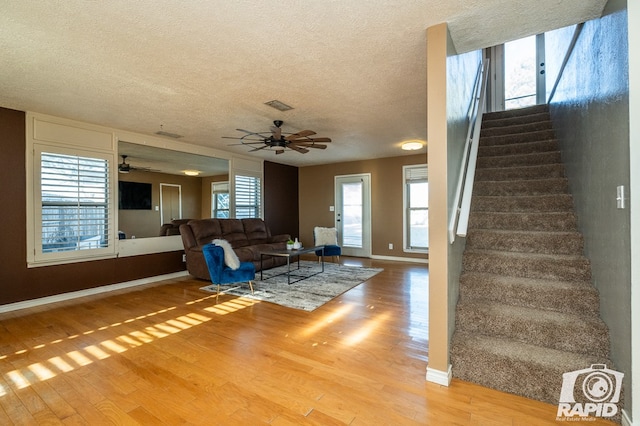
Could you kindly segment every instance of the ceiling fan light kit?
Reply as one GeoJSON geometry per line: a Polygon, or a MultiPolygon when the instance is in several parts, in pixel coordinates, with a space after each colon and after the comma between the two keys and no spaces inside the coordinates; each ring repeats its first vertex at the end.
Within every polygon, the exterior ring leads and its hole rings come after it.
{"type": "Polygon", "coordinates": [[[231,144],[234,145],[242,145],[253,146],[248,152],[253,152],[265,149],[273,151],[278,155],[283,153],[287,150],[292,150],[303,154],[309,152],[309,148],[320,149],[326,149],[326,145],[322,145],[331,142],[330,138],[325,137],[311,138],[316,132],[309,130],[303,130],[296,133],[291,133],[283,132],[281,128],[283,124],[283,120],[275,120],[269,132],[253,132],[242,129],[235,129],[237,130],[246,133],[243,137],[229,137],[223,136],[223,138],[240,140],[240,144],[231,144]]]}

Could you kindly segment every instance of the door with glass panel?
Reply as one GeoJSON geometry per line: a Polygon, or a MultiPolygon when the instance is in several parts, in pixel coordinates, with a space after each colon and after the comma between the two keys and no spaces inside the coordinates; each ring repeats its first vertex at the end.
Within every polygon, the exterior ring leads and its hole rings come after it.
{"type": "Polygon", "coordinates": [[[336,202],[335,215],[336,227],[338,231],[339,244],[342,248],[342,254],[347,256],[366,257],[371,257],[370,218],[370,206],[371,202],[370,189],[370,174],[339,176],[335,177],[335,192],[336,202]]]}

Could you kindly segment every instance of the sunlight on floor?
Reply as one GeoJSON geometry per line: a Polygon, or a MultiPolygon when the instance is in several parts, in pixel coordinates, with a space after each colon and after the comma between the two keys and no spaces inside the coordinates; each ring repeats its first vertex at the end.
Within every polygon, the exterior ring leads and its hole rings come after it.
{"type": "MultiPolygon", "coordinates": [[[[61,356],[57,356],[5,373],[4,377],[15,389],[24,389],[36,383],[48,380],[60,374],[69,372],[140,346],[183,331],[211,320],[213,318],[194,312],[186,314],[151,325],[86,347],[68,352],[61,356]]],[[[260,302],[247,299],[238,298],[211,306],[203,307],[202,310],[218,315],[225,315],[251,306],[260,302]]],[[[0,360],[6,360],[12,363],[33,351],[55,345],[80,337],[72,334],[64,339],[57,339],[47,343],[38,344],[29,349],[22,349],[10,354],[0,355],[0,360]]],[[[170,307],[123,321],[82,332],[83,336],[125,325],[177,309],[177,307],[170,307]]],[[[204,302],[210,302],[215,295],[187,302],[184,305],[194,305],[204,302]]],[[[7,395],[11,391],[0,383],[0,397],[7,395]]]]}
{"type": "Polygon", "coordinates": [[[373,319],[364,324],[360,329],[344,339],[344,343],[350,346],[352,346],[362,342],[373,332],[380,327],[389,319],[390,315],[389,313],[383,313],[378,315],[373,319]]]}

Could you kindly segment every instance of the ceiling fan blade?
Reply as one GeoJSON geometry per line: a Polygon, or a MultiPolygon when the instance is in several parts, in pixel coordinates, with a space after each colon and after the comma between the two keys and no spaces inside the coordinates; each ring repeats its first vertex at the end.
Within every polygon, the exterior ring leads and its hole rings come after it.
{"type": "Polygon", "coordinates": [[[294,143],[328,143],[332,141],[330,138],[319,137],[321,138],[308,138],[291,141],[289,142],[294,143]]]}
{"type": "Polygon", "coordinates": [[[242,137],[231,137],[223,136],[220,138],[232,139],[236,140],[251,141],[257,141],[261,142],[264,140],[263,138],[259,139],[254,139],[246,137],[248,136],[242,137]]]}
{"type": "Polygon", "coordinates": [[[316,134],[316,132],[309,130],[305,130],[286,136],[285,139],[291,141],[291,140],[296,139],[307,137],[316,134]]]}
{"type": "Polygon", "coordinates": [[[276,155],[284,153],[284,150],[282,149],[277,150],[275,151],[276,155]]]}
{"type": "Polygon", "coordinates": [[[300,147],[296,145],[286,145],[291,149],[301,153],[307,153],[308,151],[309,150],[303,147],[300,147]]]}
{"type": "Polygon", "coordinates": [[[269,146],[265,144],[264,146],[254,148],[248,151],[248,152],[252,152],[257,151],[264,149],[268,147],[269,146]]]}
{"type": "Polygon", "coordinates": [[[235,129],[238,131],[244,132],[251,135],[257,135],[261,137],[260,133],[249,131],[242,129],[235,129]]]}
{"type": "Polygon", "coordinates": [[[322,149],[326,149],[327,147],[326,145],[314,144],[313,143],[309,144],[301,143],[297,143],[296,146],[300,147],[309,148],[322,149]]]}

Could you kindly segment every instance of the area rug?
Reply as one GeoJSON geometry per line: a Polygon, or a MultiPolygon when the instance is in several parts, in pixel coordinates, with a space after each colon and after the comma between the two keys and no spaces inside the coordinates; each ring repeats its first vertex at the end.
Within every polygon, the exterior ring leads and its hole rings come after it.
{"type": "MultiPolygon", "coordinates": [[[[259,280],[261,272],[256,272],[256,280],[254,284],[254,293],[251,294],[248,284],[228,286],[221,286],[221,290],[228,294],[240,296],[255,300],[265,301],[292,308],[308,311],[312,311],[339,295],[380,273],[384,269],[378,268],[356,267],[330,263],[326,263],[324,272],[314,275],[321,270],[321,266],[318,262],[300,261],[300,270],[296,270],[297,262],[291,264],[291,282],[303,276],[311,276],[307,278],[287,285],[286,265],[263,271],[263,281],[259,280]]],[[[217,285],[209,285],[200,289],[213,293],[217,292],[217,285]]]]}

